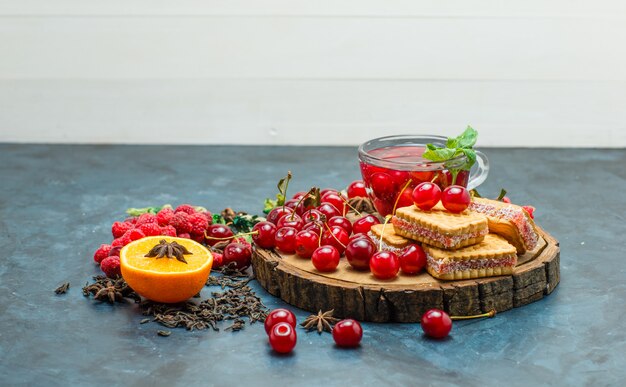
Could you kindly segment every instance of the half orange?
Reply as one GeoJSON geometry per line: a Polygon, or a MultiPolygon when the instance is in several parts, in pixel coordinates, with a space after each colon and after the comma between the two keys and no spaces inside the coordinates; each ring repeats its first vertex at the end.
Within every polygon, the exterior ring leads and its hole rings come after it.
{"type": "Polygon", "coordinates": [[[213,257],[209,250],[202,245],[190,239],[161,236],[154,236],[140,239],[126,245],[120,252],[120,263],[122,276],[130,287],[142,296],[154,301],[166,303],[174,303],[184,301],[196,295],[204,286],[209,276],[213,261],[213,257]],[[190,253],[183,256],[186,263],[179,260],[174,257],[149,257],[145,256],[162,241],[169,243],[175,242],[185,247],[190,253]]]}

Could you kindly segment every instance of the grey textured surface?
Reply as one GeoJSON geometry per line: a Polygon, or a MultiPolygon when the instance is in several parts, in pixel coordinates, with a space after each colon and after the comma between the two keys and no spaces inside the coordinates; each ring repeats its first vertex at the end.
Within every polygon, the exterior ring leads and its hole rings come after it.
{"type": "MultiPolygon", "coordinates": [[[[536,303],[500,314],[493,319],[455,323],[451,336],[442,342],[425,339],[418,324],[364,324],[365,335],[359,350],[335,349],[330,335],[299,332],[298,346],[291,356],[276,356],[269,350],[262,324],[252,325],[237,333],[175,329],[170,337],[158,337],[156,323],[138,324],[142,317],[134,304],[111,306],[83,298],[80,289],[98,270],[92,263],[92,252],[102,243],[110,242],[110,223],[121,218],[126,207],[189,202],[217,210],[228,207],[259,213],[263,198],[274,194],[276,180],[289,169],[294,172],[293,192],[315,185],[343,187],[359,176],[355,148],[198,147],[103,146],[0,145],[0,385],[229,385],[236,384],[359,385],[502,385],[622,385],[626,377],[626,291],[625,272],[626,150],[570,150],[484,149],[492,164],[491,175],[480,191],[493,196],[505,185],[514,201],[537,206],[537,222],[561,241],[561,283],[553,294],[536,303]],[[66,280],[73,284],[68,294],[57,297],[52,290],[66,280]]],[[[253,284],[269,307],[286,306],[253,284]]],[[[309,313],[295,309],[300,320],[309,313]]]]}

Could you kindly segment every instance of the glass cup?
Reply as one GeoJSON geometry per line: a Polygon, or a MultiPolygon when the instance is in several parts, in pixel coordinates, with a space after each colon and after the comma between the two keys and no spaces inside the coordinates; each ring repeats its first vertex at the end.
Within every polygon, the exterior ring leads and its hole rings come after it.
{"type": "MultiPolygon", "coordinates": [[[[442,162],[434,162],[421,157],[426,149],[426,144],[431,143],[440,147],[445,147],[447,137],[432,135],[396,135],[373,139],[361,144],[358,151],[362,176],[366,186],[368,194],[379,213],[384,217],[392,212],[395,204],[397,208],[414,204],[411,195],[414,187],[423,182],[432,182],[437,184],[442,190],[453,183],[453,175],[449,170],[459,168],[466,163],[467,159],[464,155],[442,162]]],[[[464,170],[458,172],[455,184],[472,189],[484,182],[489,172],[489,163],[487,158],[481,151],[476,151],[476,162],[469,172],[464,170]]]]}

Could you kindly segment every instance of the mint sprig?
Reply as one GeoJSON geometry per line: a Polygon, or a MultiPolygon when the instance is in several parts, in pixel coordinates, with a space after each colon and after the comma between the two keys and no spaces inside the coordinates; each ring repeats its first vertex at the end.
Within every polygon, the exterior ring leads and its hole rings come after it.
{"type": "Polygon", "coordinates": [[[445,147],[438,147],[433,144],[427,144],[427,150],[424,152],[423,157],[429,160],[437,162],[445,162],[464,155],[467,161],[462,165],[458,167],[448,169],[453,176],[453,184],[456,183],[456,178],[460,170],[470,170],[476,161],[476,154],[473,148],[477,140],[478,132],[469,125],[464,132],[457,137],[451,137],[447,139],[445,147]]]}

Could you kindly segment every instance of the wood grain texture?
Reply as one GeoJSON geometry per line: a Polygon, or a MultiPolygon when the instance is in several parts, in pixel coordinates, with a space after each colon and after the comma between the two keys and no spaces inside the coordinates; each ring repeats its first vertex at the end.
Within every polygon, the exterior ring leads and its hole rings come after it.
{"type": "Polygon", "coordinates": [[[545,242],[541,246],[520,259],[521,264],[516,267],[513,275],[460,281],[439,281],[424,273],[417,276],[401,276],[389,281],[379,281],[369,274],[352,270],[347,263],[342,262],[337,272],[328,274],[317,272],[308,261],[292,256],[280,254],[270,250],[258,249],[253,253],[253,266],[258,282],[270,293],[297,307],[313,312],[334,309],[335,315],[343,318],[349,317],[364,321],[383,322],[418,322],[425,311],[431,308],[443,309],[452,315],[469,315],[482,313],[494,309],[500,312],[536,301],[551,293],[559,283],[559,243],[546,232],[538,229],[545,242]]]}

